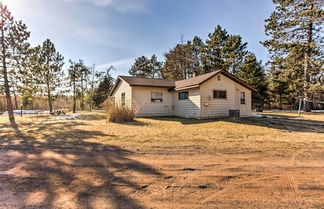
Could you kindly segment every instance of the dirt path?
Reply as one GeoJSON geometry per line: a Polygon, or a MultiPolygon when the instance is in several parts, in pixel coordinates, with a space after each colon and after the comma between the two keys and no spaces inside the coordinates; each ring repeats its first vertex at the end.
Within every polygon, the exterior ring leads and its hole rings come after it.
{"type": "Polygon", "coordinates": [[[0,194],[0,208],[324,208],[324,166],[323,162],[289,161],[270,159],[261,159],[256,155],[191,155],[142,155],[130,154],[126,151],[116,147],[104,146],[91,146],[92,152],[78,149],[78,144],[72,152],[65,146],[52,145],[51,151],[42,146],[35,149],[28,149],[15,145],[8,145],[7,150],[1,149],[0,194]]]}

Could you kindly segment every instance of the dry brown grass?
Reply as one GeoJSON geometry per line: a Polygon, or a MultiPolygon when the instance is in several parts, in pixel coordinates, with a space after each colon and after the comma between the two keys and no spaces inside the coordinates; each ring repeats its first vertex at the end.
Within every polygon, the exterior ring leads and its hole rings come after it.
{"type": "Polygon", "coordinates": [[[19,208],[24,206],[37,207],[78,208],[82,207],[99,208],[324,208],[324,183],[324,114],[306,113],[299,117],[294,113],[265,113],[279,116],[279,119],[259,118],[252,118],[201,120],[162,117],[152,118],[138,118],[133,122],[125,124],[108,123],[104,113],[86,113],[73,120],[56,120],[43,116],[38,117],[32,116],[17,117],[19,130],[12,130],[7,124],[7,118],[0,115],[0,207],[19,208]]]}

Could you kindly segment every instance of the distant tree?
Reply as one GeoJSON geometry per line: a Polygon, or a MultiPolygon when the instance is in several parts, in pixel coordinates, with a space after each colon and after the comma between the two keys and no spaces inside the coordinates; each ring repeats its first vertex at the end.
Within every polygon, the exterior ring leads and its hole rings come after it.
{"type": "Polygon", "coordinates": [[[29,45],[27,41],[30,35],[25,24],[20,21],[19,22],[15,21],[13,17],[10,12],[5,5],[0,2],[0,18],[1,16],[0,25],[0,44],[1,48],[0,52],[1,72],[3,78],[4,86],[4,90],[6,95],[7,109],[9,117],[10,122],[12,127],[17,127],[15,120],[11,99],[11,95],[10,88],[11,86],[9,78],[9,71],[15,69],[19,63],[20,54],[24,52],[29,45]]]}
{"type": "Polygon", "coordinates": [[[154,55],[150,58],[143,56],[136,58],[134,63],[129,71],[129,74],[136,77],[152,78],[156,78],[161,76],[160,73],[162,65],[162,63],[158,61],[157,62],[157,57],[154,55]]]}
{"type": "Polygon", "coordinates": [[[69,60],[70,66],[68,70],[68,79],[72,88],[73,106],[72,110],[74,114],[76,111],[76,102],[78,90],[80,86],[79,87],[79,82],[81,79],[81,72],[84,65],[83,61],[81,60],[80,60],[77,62],[75,62],[71,60],[69,60]]]}
{"type": "Polygon", "coordinates": [[[41,45],[35,48],[36,55],[35,62],[35,67],[32,71],[36,78],[36,82],[39,86],[40,90],[46,94],[49,108],[49,111],[52,112],[53,110],[53,94],[61,85],[63,77],[63,70],[62,68],[64,64],[64,58],[56,49],[54,44],[47,38],[41,45]]]}
{"type": "Polygon", "coordinates": [[[107,69],[97,88],[95,90],[92,99],[95,106],[100,108],[104,101],[108,98],[109,94],[112,89],[114,85],[114,78],[111,76],[110,71],[115,68],[111,67],[107,69]]]}
{"type": "Polygon", "coordinates": [[[83,64],[80,69],[80,90],[79,92],[81,100],[80,103],[81,110],[83,111],[85,107],[85,101],[84,99],[86,90],[87,90],[89,80],[89,75],[91,72],[89,67],[83,64]]]}
{"type": "MultiPolygon", "coordinates": [[[[323,62],[324,58],[323,47],[323,7],[323,0],[289,0],[285,1],[281,0],[273,0],[275,6],[275,10],[266,21],[265,32],[271,38],[263,42],[263,45],[268,48],[271,55],[271,63],[278,72],[284,74],[280,77],[295,77],[303,85],[302,92],[304,99],[304,111],[310,111],[311,105],[308,101],[312,96],[312,92],[313,86],[320,86],[324,84],[321,82],[323,75],[323,62]],[[277,66],[284,66],[284,69],[280,67],[277,66]],[[301,70],[304,72],[301,74],[301,70]]],[[[296,85],[295,81],[294,86],[300,86],[300,84],[296,85]]]]}
{"type": "Polygon", "coordinates": [[[259,91],[254,93],[253,94],[253,103],[258,104],[264,104],[267,97],[268,84],[265,72],[261,62],[262,61],[258,62],[257,59],[254,54],[250,53],[246,57],[243,64],[242,65],[239,74],[238,72],[238,77],[240,78],[259,91]]]}

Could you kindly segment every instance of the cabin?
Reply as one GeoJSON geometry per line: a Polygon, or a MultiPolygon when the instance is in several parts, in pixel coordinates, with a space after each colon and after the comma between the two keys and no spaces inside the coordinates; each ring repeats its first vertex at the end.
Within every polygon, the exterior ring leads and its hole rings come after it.
{"type": "Polygon", "coordinates": [[[189,118],[199,118],[197,119],[224,117],[242,117],[251,115],[252,98],[251,100],[252,93],[255,89],[237,77],[223,70],[218,70],[213,72],[205,74],[188,79],[176,81],[154,78],[145,78],[125,76],[118,76],[116,83],[110,93],[110,97],[112,97],[117,105],[123,106],[134,109],[137,117],[170,116],[189,118]]]}

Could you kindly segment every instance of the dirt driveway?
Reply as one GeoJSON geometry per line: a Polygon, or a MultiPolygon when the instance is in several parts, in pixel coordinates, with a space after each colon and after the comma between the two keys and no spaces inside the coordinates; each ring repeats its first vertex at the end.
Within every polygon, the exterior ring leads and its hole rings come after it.
{"type": "MultiPolygon", "coordinates": [[[[280,144],[269,143],[278,151],[260,150],[256,144],[262,143],[262,138],[269,139],[263,134],[261,139],[257,127],[255,131],[256,139],[243,146],[235,140],[242,140],[234,136],[225,139],[230,145],[219,142],[214,145],[206,141],[198,141],[194,144],[188,139],[183,138],[183,144],[172,135],[172,130],[166,130],[164,125],[177,126],[178,132],[186,129],[185,125],[175,122],[143,119],[139,123],[150,123],[150,125],[136,124],[131,127],[138,132],[125,130],[127,126],[103,123],[103,117],[91,115],[75,120],[64,120],[30,119],[19,122],[20,129],[15,131],[0,123],[0,187],[0,208],[146,208],[324,208],[324,166],[323,151],[324,135],[320,132],[288,132],[284,130],[272,130],[285,135],[275,140],[280,144]],[[280,149],[283,140],[288,143],[287,136],[292,135],[299,140],[298,136],[307,137],[304,141],[296,141],[292,144],[287,144],[287,149],[280,149]],[[136,138],[142,131],[146,133],[150,128],[156,132],[136,138]],[[157,140],[154,134],[162,134],[165,138],[157,140]],[[239,151],[232,153],[231,149],[239,151]],[[297,146],[299,152],[294,151],[297,146]]],[[[209,124],[194,125],[208,130],[217,124],[212,120],[209,124]]],[[[241,125],[232,124],[239,129],[241,125]]],[[[263,144],[266,149],[271,145],[263,144]]],[[[222,127],[222,121],[216,127],[222,127]]],[[[248,126],[252,124],[242,124],[248,126]]]]}

